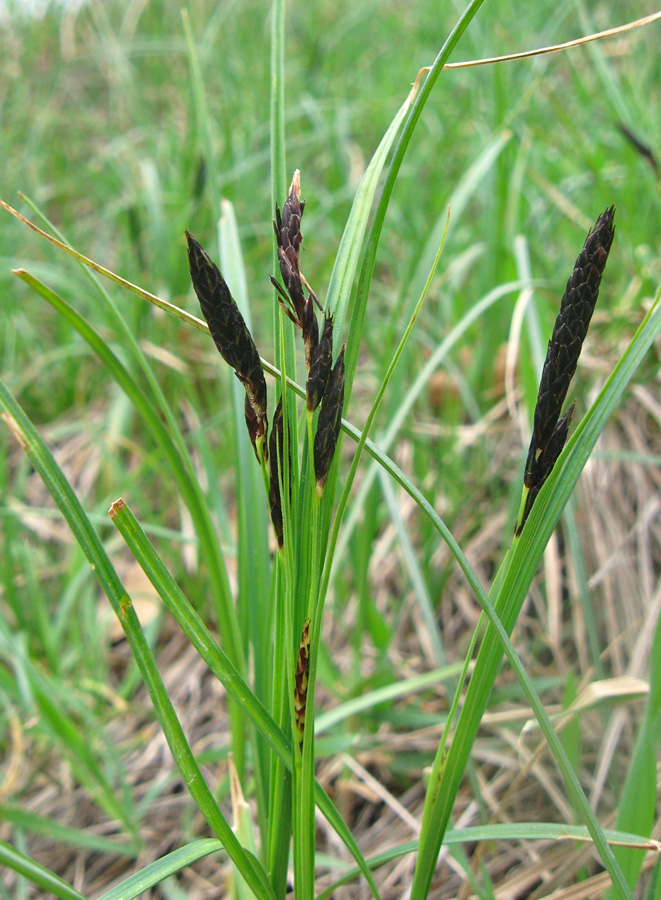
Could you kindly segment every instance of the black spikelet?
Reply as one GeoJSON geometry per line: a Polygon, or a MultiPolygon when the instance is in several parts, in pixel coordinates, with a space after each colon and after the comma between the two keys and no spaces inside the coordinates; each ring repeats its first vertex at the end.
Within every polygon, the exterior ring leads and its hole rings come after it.
{"type": "Polygon", "coordinates": [[[217,266],[191,234],[186,230],[189,265],[192,283],[215,344],[224,360],[232,367],[246,390],[246,421],[251,440],[259,461],[261,451],[266,457],[267,413],[267,394],[266,383],[259,355],[251,334],[217,266]]]}
{"type": "Polygon", "coordinates": [[[283,462],[284,456],[284,424],[282,406],[282,399],[280,399],[273,418],[270,438],[269,459],[269,502],[271,518],[279,548],[282,549],[284,542],[284,533],[280,481],[278,467],[278,460],[280,460],[280,467],[284,470],[283,462]]]}
{"type": "Polygon", "coordinates": [[[343,346],[331,373],[321,406],[314,443],[314,458],[315,474],[318,490],[322,492],[333,460],[340,431],[344,399],[345,368],[344,361],[345,346],[343,346]]]}
{"type": "Polygon", "coordinates": [[[534,501],[556,462],[566,441],[573,405],[562,416],[562,409],[571,380],[575,372],[582,347],[597,300],[602,277],[614,236],[614,207],[610,206],[598,219],[593,230],[589,231],[566,287],[548,347],[542,372],[534,415],[533,430],[525,468],[524,483],[529,492],[521,520],[515,533],[520,534],[534,501]]]}
{"type": "Polygon", "coordinates": [[[322,400],[325,394],[331,372],[332,364],[333,338],[333,317],[327,314],[324,319],[324,325],[321,336],[311,353],[308,378],[306,383],[307,407],[309,411],[314,411],[322,400]]]}

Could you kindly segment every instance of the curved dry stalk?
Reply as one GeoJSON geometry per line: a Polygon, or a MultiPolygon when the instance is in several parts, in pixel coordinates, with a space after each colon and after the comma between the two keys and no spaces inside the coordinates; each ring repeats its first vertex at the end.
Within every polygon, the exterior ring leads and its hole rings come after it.
{"type": "Polygon", "coordinates": [[[591,42],[611,37],[648,25],[661,18],[661,11],[659,11],[624,24],[606,30],[558,44],[546,46],[541,48],[495,57],[451,63],[446,63],[443,69],[454,69],[469,68],[520,59],[535,57],[573,48],[591,42]]]}

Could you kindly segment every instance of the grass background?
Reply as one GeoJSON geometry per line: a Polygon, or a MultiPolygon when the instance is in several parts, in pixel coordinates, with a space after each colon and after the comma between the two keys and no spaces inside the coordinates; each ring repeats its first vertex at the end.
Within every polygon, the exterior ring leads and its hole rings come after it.
{"type": "MultiPolygon", "coordinates": [[[[544,58],[443,73],[422,118],[394,193],[368,309],[369,320],[349,419],[359,425],[418,294],[435,225],[452,206],[450,231],[437,277],[377,422],[385,430],[424,362],[451,328],[482,296],[529,270],[543,284],[534,297],[542,335],[550,333],[560,295],[589,224],[612,202],[616,207],[616,237],[591,335],[573,389],[581,413],[618,358],[661,278],[659,177],[618,128],[619,122],[661,154],[659,23],[597,44],[544,58]]],[[[91,3],[74,16],[51,13],[36,21],[15,15],[0,26],[0,197],[17,206],[17,189],[33,199],[82,253],[196,314],[186,266],[184,227],[211,243],[213,230],[178,4],[91,3]]],[[[85,737],[124,811],[123,839],[139,831],[156,857],[201,828],[177,785],[127,655],[83,558],[8,436],[2,432],[2,700],[4,837],[73,873],[80,852],[33,836],[48,820],[100,836],[114,833],[93,779],[86,784],[65,721],[85,737]],[[52,716],[34,715],[36,679],[54,702],[52,716]],[[43,824],[26,828],[17,811],[38,810],[43,824]]],[[[573,509],[557,533],[519,628],[517,643],[550,704],[566,702],[598,677],[647,676],[646,645],[659,606],[659,455],[658,354],[651,354],[585,474],[573,509]]],[[[190,595],[205,603],[205,574],[197,572],[195,539],[161,460],[125,400],[80,339],[9,271],[22,265],[48,282],[112,342],[114,336],[84,275],[7,215],[0,218],[2,376],[46,437],[129,578],[132,573],[106,523],[107,506],[120,494],[129,500],[190,595]]],[[[322,298],[355,188],[369,158],[421,66],[430,64],[461,9],[452,3],[316,2],[288,7],[286,79],[288,170],[302,169],[306,275],[322,298]]],[[[516,377],[518,417],[509,415],[503,370],[517,293],[496,303],[452,352],[406,418],[392,454],[439,509],[485,583],[489,581],[510,539],[527,433],[521,422],[534,403],[538,371],[525,325],[516,377]]],[[[480,611],[437,538],[398,494],[377,482],[358,510],[359,526],[344,552],[330,607],[321,703],[329,706],[439,664],[417,609],[421,591],[431,596],[441,622],[446,659],[460,659],[480,611]]],[[[263,356],[272,358],[269,150],[269,7],[264,2],[200,3],[189,5],[213,126],[221,193],[235,205],[246,268],[254,332],[263,356]]],[[[441,687],[396,703],[381,703],[330,733],[321,768],[365,847],[381,849],[384,829],[407,840],[413,832],[356,768],[360,763],[415,816],[422,798],[418,772],[432,759],[445,698],[441,687]]],[[[113,296],[140,341],[191,442],[232,565],[236,516],[227,374],[209,341],[117,290],[113,296]]],[[[573,820],[544,760],[520,776],[520,728],[530,714],[506,671],[475,755],[463,809],[476,797],[478,819],[573,820]]],[[[654,11],[650,3],[571,3],[486,4],[461,43],[456,59],[498,55],[574,38],[654,11]]],[[[625,709],[609,697],[567,729],[567,741],[605,819],[614,810],[644,704],[625,709]]],[[[160,664],[197,749],[224,791],[227,748],[218,720],[221,692],[158,615],[151,626],[160,664]]],[[[594,870],[575,853],[566,865],[554,847],[535,860],[529,847],[512,844],[504,855],[480,850],[482,890],[531,877],[542,895],[594,870]]],[[[84,890],[103,887],[129,863],[92,855],[82,864],[84,890]]],[[[409,878],[405,868],[388,874],[397,897],[409,878]]],[[[440,897],[458,892],[449,878],[434,887],[440,897]]],[[[193,878],[188,896],[213,896],[193,878]]],[[[149,596],[136,573],[135,592],[149,596]]],[[[161,896],[178,896],[172,883],[161,896]]]]}

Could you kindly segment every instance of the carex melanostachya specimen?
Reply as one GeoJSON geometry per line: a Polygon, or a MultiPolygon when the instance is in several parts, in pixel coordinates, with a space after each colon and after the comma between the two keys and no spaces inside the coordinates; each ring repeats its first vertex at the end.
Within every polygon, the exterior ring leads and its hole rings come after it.
{"type": "MultiPolygon", "coordinates": [[[[344,347],[333,368],[333,316],[325,311],[300,269],[300,252],[303,241],[301,221],[305,206],[300,194],[300,173],[296,169],[282,213],[276,204],[274,225],[282,284],[270,277],[286,316],[302,331],[307,376],[306,393],[308,416],[312,416],[321,403],[313,449],[315,475],[318,491],[322,492],[334,455],[340,430],[344,393],[344,347]],[[323,312],[323,324],[320,336],[316,310],[323,312]]],[[[191,279],[212,337],[223,358],[234,370],[245,389],[245,418],[255,453],[264,473],[272,522],[280,550],[284,544],[284,529],[281,488],[285,470],[291,473],[291,465],[285,467],[283,459],[286,445],[281,399],[273,418],[270,441],[268,441],[267,392],[263,368],[255,343],[218,267],[194,237],[186,230],[191,279]]]]}
{"type": "Polygon", "coordinates": [[[265,378],[257,348],[244,319],[225,282],[219,269],[195,238],[186,230],[189,265],[192,283],[215,344],[224,360],[232,367],[246,390],[245,414],[248,430],[258,461],[265,460],[268,455],[266,438],[268,429],[267,410],[267,391],[265,378]]]}
{"type": "Polygon", "coordinates": [[[284,288],[272,276],[271,280],[278,292],[281,305],[286,315],[301,330],[304,345],[307,376],[306,389],[307,407],[310,415],[321,405],[314,442],[313,453],[316,483],[319,491],[323,490],[335,452],[340,429],[344,395],[344,348],[340,353],[333,367],[333,316],[324,312],[323,326],[320,336],[315,309],[323,310],[317,297],[300,270],[300,252],[303,241],[301,222],[305,204],[300,195],[300,172],[296,169],[281,213],[277,205],[273,224],[278,246],[278,259],[284,288]]]}
{"type": "Polygon", "coordinates": [[[571,380],[575,372],[582,347],[597,300],[602,277],[614,236],[614,207],[610,206],[597,220],[594,229],[589,231],[566,287],[548,347],[540,381],[534,416],[532,436],[526,462],[524,478],[524,492],[515,535],[520,534],[536,498],[559,456],[565,444],[574,407],[573,403],[563,414],[562,409],[571,380]]]}
{"type": "Polygon", "coordinates": [[[284,289],[274,277],[270,279],[278,292],[281,305],[286,315],[301,331],[304,343],[305,363],[308,378],[306,386],[308,411],[314,411],[322,400],[331,373],[333,345],[333,317],[325,312],[321,338],[315,308],[323,312],[321,303],[300,270],[300,251],[303,241],[301,222],[305,206],[300,194],[300,173],[296,169],[291,183],[289,194],[281,212],[277,205],[273,225],[277,240],[278,258],[284,289]]]}

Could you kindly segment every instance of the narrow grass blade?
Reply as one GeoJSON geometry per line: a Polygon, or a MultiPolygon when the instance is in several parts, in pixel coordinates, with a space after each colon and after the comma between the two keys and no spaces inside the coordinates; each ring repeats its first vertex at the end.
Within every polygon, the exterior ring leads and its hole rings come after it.
{"type": "Polygon", "coordinates": [[[208,174],[206,181],[210,194],[213,221],[220,215],[220,197],[218,189],[219,180],[215,154],[212,146],[208,110],[199,60],[191,27],[188,10],[183,8],[181,12],[190,71],[191,86],[195,108],[197,124],[200,132],[204,159],[208,174]]]}
{"type": "Polygon", "coordinates": [[[493,609],[488,599],[478,592],[478,599],[489,617],[491,626],[485,632],[451,746],[444,761],[437,759],[426,802],[420,850],[411,900],[421,900],[426,895],[442,840],[483,712],[500,666],[504,647],[531,704],[557,761],[592,834],[603,861],[621,897],[630,897],[629,889],[583,793],[578,786],[574,774],[555,733],[544,722],[545,714],[513,652],[507,636],[511,631],[549,538],[601,431],[619,398],[661,327],[661,308],[657,299],[597,399],[572,436],[538,497],[520,539],[516,543],[497,584],[497,594],[493,609]]]}
{"type": "MultiPolygon", "coordinates": [[[[245,391],[237,379],[231,379],[231,396],[235,433],[236,502],[238,518],[238,588],[236,604],[243,641],[243,653],[248,657],[250,643],[253,650],[254,683],[257,696],[266,706],[270,697],[272,670],[272,653],[269,606],[271,564],[268,539],[268,519],[265,490],[261,469],[256,463],[246,426],[244,409],[245,391]]],[[[219,223],[220,262],[225,280],[249,329],[252,329],[245,274],[236,220],[232,204],[226,200],[221,200],[222,213],[219,223]]],[[[257,736],[255,771],[260,826],[264,842],[268,807],[268,753],[263,741],[257,736]]],[[[235,756],[235,762],[241,779],[243,770],[235,756]]]]}
{"type": "MultiPolygon", "coordinates": [[[[582,826],[570,826],[554,823],[514,823],[473,826],[446,832],[444,844],[456,846],[467,843],[503,841],[510,843],[516,841],[556,841],[561,840],[590,842],[591,838],[586,828],[582,826]]],[[[419,842],[415,840],[401,844],[368,858],[367,863],[371,869],[376,869],[387,863],[417,851],[419,842]]],[[[611,844],[618,845],[625,845],[645,850],[658,850],[656,843],[635,834],[609,829],[603,832],[611,844]]],[[[318,894],[316,900],[329,900],[338,888],[351,882],[359,876],[359,870],[354,868],[348,871],[318,894]]]]}
{"type": "MultiPolygon", "coordinates": [[[[661,615],[657,620],[650,655],[650,685],[645,718],[641,726],[630,761],[627,776],[619,800],[616,827],[621,830],[635,830],[639,833],[651,835],[655,819],[656,798],[654,790],[649,788],[656,782],[657,762],[661,738],[661,615]]],[[[629,847],[617,847],[614,852],[631,889],[635,887],[644,859],[644,853],[629,847]]]]}
{"type": "MultiPolygon", "coordinates": [[[[141,567],[180,626],[209,668],[224,685],[231,697],[241,705],[282,763],[284,768],[292,769],[292,748],[290,739],[286,736],[252,692],[245,681],[219,646],[164,565],[129,508],[124,502],[115,503],[113,522],[122,535],[141,567]]],[[[315,797],[317,806],[349,850],[369,882],[371,878],[363,857],[352,835],[325,791],[317,781],[315,788],[315,797]]]]}
{"type": "Polygon", "coordinates": [[[87,849],[94,852],[127,857],[135,857],[137,848],[128,843],[111,840],[87,831],[70,827],[32,812],[10,804],[0,804],[0,821],[7,822],[23,829],[32,834],[39,834],[58,841],[87,849]]]}
{"type": "Polygon", "coordinates": [[[367,304],[377,251],[386,214],[399,171],[414,130],[433,87],[452,51],[473,18],[485,0],[473,0],[468,5],[438,54],[409,112],[401,135],[394,152],[367,240],[363,262],[361,268],[355,303],[353,307],[346,352],[346,403],[349,403],[367,304]]]}
{"type": "MultiPolygon", "coordinates": [[[[447,204],[451,210],[451,219],[450,235],[456,227],[469,201],[477,191],[485,176],[489,172],[512,137],[512,132],[508,130],[501,130],[491,137],[474,161],[468,166],[450,195],[447,204]]],[[[410,282],[407,286],[407,295],[413,302],[418,295],[423,285],[446,226],[445,213],[442,210],[435,223],[431,227],[410,282]]]]}
{"type": "Polygon", "coordinates": [[[4,384],[0,381],[0,406],[4,409],[3,418],[27,455],[62,513],[90,564],[115,613],[121,622],[144,681],[148,689],[158,718],[186,787],[210,826],[222,841],[232,860],[258,897],[275,900],[267,878],[258,862],[244,851],[218,807],[202,776],[182,730],[159,674],[156,664],[130,600],[105,551],[84,512],[73,490],[47,447],[30,421],[4,384]]]}
{"type": "MultiPolygon", "coordinates": [[[[334,313],[334,327],[337,338],[335,342],[335,357],[340,350],[344,321],[351,297],[351,290],[355,276],[374,198],[385,162],[417,89],[417,83],[398,111],[380,142],[365,171],[355,195],[349,216],[343,232],[328,287],[326,306],[329,312],[334,313]]],[[[440,242],[434,243],[434,252],[440,242]]]]}
{"type": "Polygon", "coordinates": [[[365,448],[375,459],[375,464],[368,466],[351,509],[344,522],[333,565],[339,565],[358,520],[361,508],[378,472],[378,466],[384,464],[384,456],[388,451],[415,402],[426,386],[431,376],[442,364],[458,341],[475,322],[479,320],[492,305],[509,295],[526,287],[528,282],[515,281],[498,286],[483,297],[467,312],[447,335],[431,355],[414,381],[407,390],[403,401],[390,418],[385,433],[378,438],[379,452],[383,454],[380,458],[375,455],[375,445],[368,441],[365,448]]]}
{"type": "MultiPolygon", "coordinates": [[[[286,150],[285,131],[285,77],[284,70],[285,48],[285,0],[273,0],[271,7],[271,45],[270,142],[271,198],[270,211],[272,215],[277,204],[281,206],[285,197],[288,183],[285,154],[286,150]]],[[[295,354],[294,337],[289,327],[282,330],[283,318],[275,290],[273,300],[273,317],[274,357],[278,366],[282,365],[285,372],[295,375],[295,354]],[[281,360],[281,344],[283,338],[285,346],[285,358],[281,360]]],[[[276,242],[274,236],[273,243],[272,270],[274,274],[279,272],[279,267],[276,242]]],[[[291,418],[295,418],[295,408],[290,404],[291,418]]]]}
{"type": "Polygon", "coordinates": [[[315,720],[315,733],[319,735],[329,730],[344,720],[351,718],[382,703],[388,702],[401,697],[409,697],[414,694],[440,684],[447,679],[456,678],[462,669],[462,664],[453,664],[433,671],[424,673],[409,679],[402,680],[351,699],[317,716],[315,720]]]}
{"type": "Polygon", "coordinates": [[[117,500],[113,506],[112,522],[122,536],[134,557],[185,634],[210,669],[223,684],[231,697],[252,720],[275,753],[285,760],[290,761],[291,749],[289,741],[275,723],[265,707],[255,695],[229,657],[219,645],[164,564],[127,504],[122,500],[117,500]]]}
{"type": "Polygon", "coordinates": [[[570,499],[563,514],[563,526],[571,556],[577,584],[582,616],[585,624],[584,629],[590,653],[591,663],[594,669],[596,679],[601,681],[605,676],[604,669],[601,657],[601,649],[599,645],[599,633],[592,606],[582,547],[579,539],[579,535],[574,514],[573,504],[570,499]]]}
{"type": "Polygon", "coordinates": [[[138,872],[130,876],[114,887],[100,895],[96,900],[134,900],[144,892],[197,861],[211,854],[223,849],[222,843],[216,839],[208,838],[195,841],[170,853],[146,866],[138,872]]]}
{"type": "Polygon", "coordinates": [[[35,884],[62,900],[88,900],[88,898],[51,871],[20,852],[4,841],[0,841],[0,864],[4,865],[28,879],[35,884]]]}
{"type": "MultiPolygon", "coordinates": [[[[166,301],[125,279],[103,266],[90,259],[64,242],[47,233],[26,218],[4,201],[0,199],[0,207],[2,207],[54,246],[63,251],[85,266],[95,271],[127,290],[198,330],[210,333],[206,322],[171,303],[166,301]]],[[[28,198],[22,198],[33,208],[28,198]]]]}
{"type": "MultiPolygon", "coordinates": [[[[285,0],[273,0],[271,7],[270,68],[270,174],[271,180],[270,213],[274,213],[277,205],[282,205],[287,187],[285,124],[285,0]]],[[[274,668],[272,688],[272,706],[279,725],[285,727],[289,717],[289,706],[292,644],[291,637],[292,603],[291,567],[293,531],[290,526],[292,519],[292,506],[289,501],[289,491],[280,489],[286,552],[280,554],[277,576],[281,597],[274,598],[278,606],[275,620],[279,638],[285,637],[274,650],[274,668]]],[[[280,383],[275,402],[282,401],[284,426],[284,476],[286,481],[298,486],[298,432],[295,397],[287,388],[286,375],[296,377],[296,356],[292,328],[283,327],[286,321],[274,288],[272,309],[273,323],[274,358],[285,377],[280,383]]],[[[269,837],[269,863],[278,897],[284,897],[287,891],[287,877],[293,804],[290,754],[287,774],[284,761],[273,758],[271,768],[271,803],[286,790],[287,794],[278,810],[272,809],[269,837]],[[280,821],[276,821],[273,813],[277,813],[280,821]]],[[[274,275],[279,272],[277,240],[273,236],[272,270],[274,275]]]]}
{"type": "Polygon", "coordinates": [[[231,658],[242,667],[242,652],[238,626],[228,579],[213,524],[200,487],[183,461],[167,430],[143,391],[106,343],[86,320],[65,301],[37,279],[23,270],[18,270],[14,273],[28,284],[70,322],[108,368],[113,377],[135,406],[156,443],[168,462],[168,470],[176,482],[190,512],[210,576],[211,590],[222,636],[231,658]]]}
{"type": "Polygon", "coordinates": [[[408,574],[431,648],[436,665],[442,667],[446,665],[446,656],[443,646],[441,634],[433,603],[417,558],[392,485],[385,473],[381,472],[381,485],[392,523],[396,531],[404,567],[408,574]]]}

